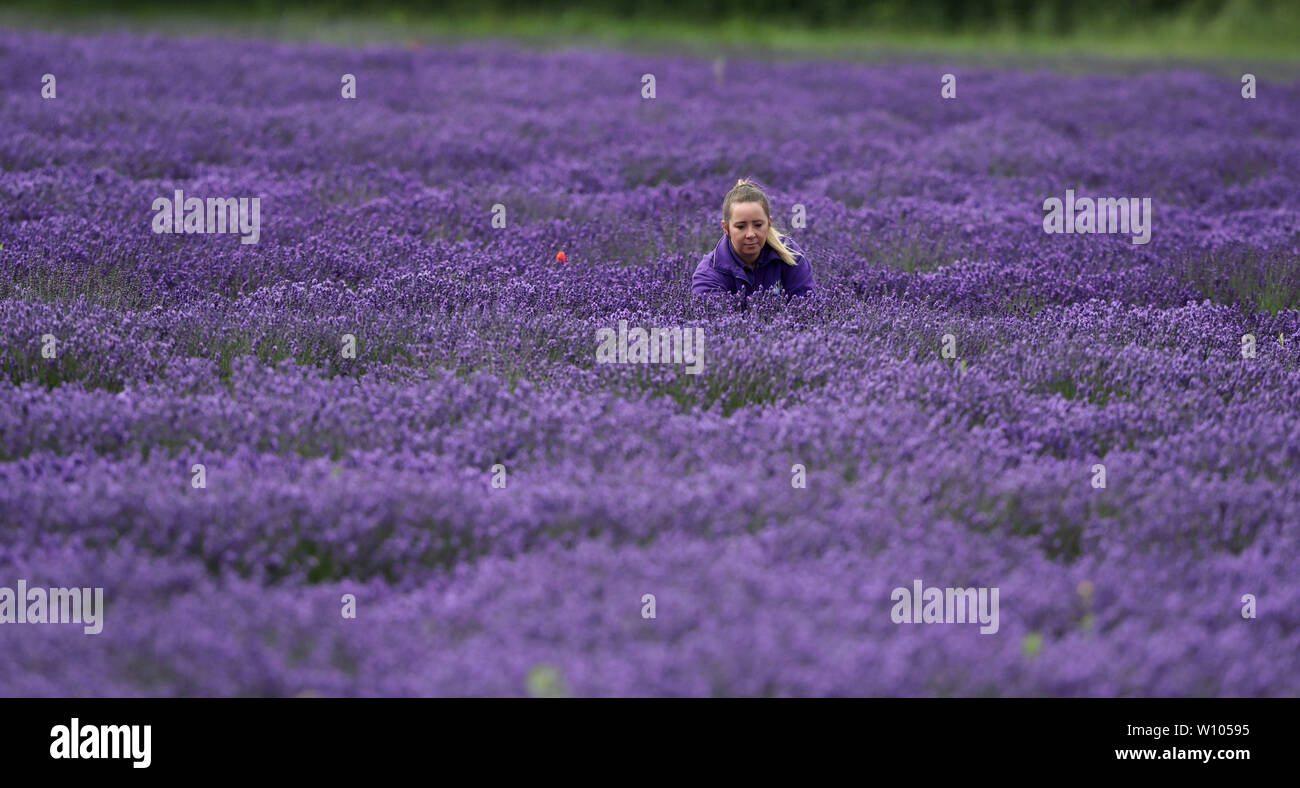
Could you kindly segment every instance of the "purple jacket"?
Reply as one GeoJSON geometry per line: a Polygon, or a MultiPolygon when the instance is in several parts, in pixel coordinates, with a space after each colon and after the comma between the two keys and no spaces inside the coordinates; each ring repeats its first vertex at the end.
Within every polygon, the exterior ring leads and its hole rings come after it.
{"type": "Polygon", "coordinates": [[[746,297],[758,288],[768,288],[779,284],[788,297],[812,293],[815,284],[810,264],[802,250],[788,236],[781,236],[781,240],[795,256],[797,263],[793,266],[786,264],[769,244],[764,244],[752,270],[746,268],[735,253],[728,236],[725,232],[717,246],[700,261],[693,275],[692,294],[697,295],[713,292],[736,292],[742,289],[746,297]]]}

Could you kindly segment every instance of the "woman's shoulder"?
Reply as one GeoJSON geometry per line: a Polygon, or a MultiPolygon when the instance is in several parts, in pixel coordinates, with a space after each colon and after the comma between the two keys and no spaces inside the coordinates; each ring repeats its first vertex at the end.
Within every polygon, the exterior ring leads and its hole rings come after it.
{"type": "Polygon", "coordinates": [[[725,235],[716,244],[703,254],[700,260],[699,267],[721,268],[723,266],[719,264],[719,253],[722,246],[726,239],[725,235]]]}
{"type": "Polygon", "coordinates": [[[700,275],[707,271],[716,270],[718,267],[715,262],[716,256],[716,248],[704,254],[700,259],[695,270],[696,275],[700,275]]]}

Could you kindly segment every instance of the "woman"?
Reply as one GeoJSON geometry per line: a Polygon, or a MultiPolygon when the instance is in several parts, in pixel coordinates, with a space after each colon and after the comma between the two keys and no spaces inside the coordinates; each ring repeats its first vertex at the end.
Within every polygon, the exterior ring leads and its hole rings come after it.
{"type": "Polygon", "coordinates": [[[810,294],[815,285],[810,265],[799,247],[789,237],[779,234],[771,221],[769,203],[761,189],[749,180],[742,179],[727,193],[722,206],[724,235],[715,247],[698,264],[693,276],[692,293],[698,295],[713,292],[736,292],[743,289],[745,296],[760,288],[779,286],[789,296],[810,294]]]}

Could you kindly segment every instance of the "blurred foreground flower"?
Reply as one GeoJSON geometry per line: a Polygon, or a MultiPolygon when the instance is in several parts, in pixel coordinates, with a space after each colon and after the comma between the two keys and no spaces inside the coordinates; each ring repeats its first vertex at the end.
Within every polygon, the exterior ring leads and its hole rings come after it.
{"type": "Polygon", "coordinates": [[[532,669],[527,678],[527,687],[530,697],[569,697],[569,692],[563,679],[556,668],[548,664],[541,664],[532,669]]]}

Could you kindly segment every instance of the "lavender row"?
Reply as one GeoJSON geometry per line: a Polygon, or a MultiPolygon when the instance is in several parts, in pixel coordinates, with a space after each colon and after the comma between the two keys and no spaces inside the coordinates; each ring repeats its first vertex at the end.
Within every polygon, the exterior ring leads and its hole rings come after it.
{"type": "Polygon", "coordinates": [[[215,571],[226,569],[276,582],[311,583],[346,577],[403,583],[490,555],[511,556],[594,541],[647,545],[672,534],[719,540],[769,530],[796,555],[836,546],[869,553],[919,539],[951,539],[1040,554],[1063,564],[1136,552],[1171,560],[1283,547],[1300,511],[1294,424],[1289,440],[1261,430],[1242,435],[1241,455],[1256,454],[1246,467],[1226,465],[1232,457],[1205,456],[1204,439],[1163,447],[1187,461],[1176,465],[1142,452],[1114,452],[1106,461],[1103,487],[1093,465],[1047,458],[1018,460],[999,434],[977,428],[968,438],[934,447],[934,437],[918,431],[895,446],[867,444],[861,458],[808,459],[787,448],[736,449],[719,436],[677,456],[659,457],[652,448],[592,446],[596,459],[572,455],[537,464],[506,459],[476,467],[455,456],[399,450],[357,452],[337,461],[265,454],[246,447],[230,454],[194,450],[179,458],[36,454],[0,466],[0,508],[8,522],[1,541],[11,551],[63,541],[88,553],[107,552],[127,543],[161,556],[184,557],[215,571]]]}
{"type": "Polygon", "coordinates": [[[377,581],[276,588],[230,576],[215,578],[194,565],[148,555],[126,544],[104,558],[53,545],[0,556],[5,574],[21,573],[31,585],[79,583],[105,588],[104,630],[91,638],[62,625],[0,628],[0,668],[4,695],[83,696],[539,695],[622,696],[995,695],[1010,696],[1295,696],[1300,690],[1300,595],[1291,581],[1295,541],[1245,553],[1158,561],[1133,552],[1063,567],[1033,554],[980,541],[921,534],[876,553],[830,548],[817,555],[795,553],[774,531],[717,544],[670,533],[648,548],[583,543],[579,548],[461,566],[454,575],[398,589],[377,581]],[[890,591],[918,580],[930,585],[985,585],[999,588],[998,633],[981,636],[976,625],[894,624],[890,591]],[[1258,598],[1262,618],[1248,622],[1238,613],[1245,593],[1258,598]],[[646,594],[654,594],[655,618],[643,617],[646,594]],[[344,618],[350,593],[356,617],[344,618]]]}

